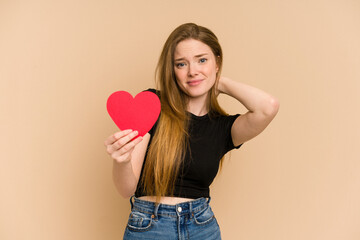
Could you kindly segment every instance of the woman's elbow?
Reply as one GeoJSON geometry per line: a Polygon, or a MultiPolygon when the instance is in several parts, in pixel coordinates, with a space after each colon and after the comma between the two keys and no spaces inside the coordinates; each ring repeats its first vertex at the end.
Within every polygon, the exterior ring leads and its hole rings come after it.
{"type": "Polygon", "coordinates": [[[129,198],[135,194],[135,189],[119,189],[118,187],[118,191],[122,197],[126,199],[129,198]]]}
{"type": "Polygon", "coordinates": [[[267,101],[266,107],[265,107],[264,111],[264,115],[269,118],[271,118],[271,119],[275,117],[279,110],[280,105],[279,100],[274,97],[270,97],[267,101]]]}
{"type": "Polygon", "coordinates": [[[127,199],[134,195],[134,192],[130,192],[132,193],[120,193],[121,196],[125,199],[127,199]]]}

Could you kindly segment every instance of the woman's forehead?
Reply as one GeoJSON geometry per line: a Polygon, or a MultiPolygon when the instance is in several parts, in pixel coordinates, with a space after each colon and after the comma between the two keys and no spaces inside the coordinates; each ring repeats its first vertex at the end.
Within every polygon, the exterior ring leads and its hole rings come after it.
{"type": "Polygon", "coordinates": [[[182,58],[194,57],[200,55],[209,54],[213,53],[210,47],[204,43],[198,40],[192,39],[188,39],[182,41],[178,43],[175,49],[174,56],[175,59],[182,58]]]}

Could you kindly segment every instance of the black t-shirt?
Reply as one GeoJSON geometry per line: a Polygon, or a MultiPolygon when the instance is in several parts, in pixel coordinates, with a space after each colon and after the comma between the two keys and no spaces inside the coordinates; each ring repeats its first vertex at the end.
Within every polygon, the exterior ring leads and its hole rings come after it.
{"type": "MultiPolygon", "coordinates": [[[[173,195],[176,197],[180,197],[196,199],[202,197],[209,197],[209,186],[213,181],[218,171],[220,160],[227,152],[235,148],[239,148],[242,144],[238,146],[234,146],[231,135],[231,128],[233,123],[240,114],[225,116],[219,115],[209,118],[211,117],[207,114],[203,116],[199,116],[189,113],[190,117],[189,127],[188,131],[189,135],[189,146],[190,152],[187,151],[176,181],[173,195]]],[[[140,180],[139,182],[135,194],[136,197],[144,196],[143,187],[140,180]]],[[[148,132],[151,135],[149,145],[150,146],[157,124],[148,132]]],[[[153,89],[149,89],[149,91],[156,92],[153,89]]],[[[140,179],[141,179],[143,172],[142,168],[140,179]]],[[[144,165],[145,163],[146,157],[145,155],[144,165]]]]}

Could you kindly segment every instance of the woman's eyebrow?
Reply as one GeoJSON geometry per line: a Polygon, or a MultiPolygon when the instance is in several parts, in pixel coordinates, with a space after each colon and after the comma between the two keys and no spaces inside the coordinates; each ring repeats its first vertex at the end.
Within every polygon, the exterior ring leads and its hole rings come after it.
{"type": "MultiPolygon", "coordinates": [[[[207,53],[202,53],[197,55],[193,56],[196,58],[198,58],[209,54],[207,53]]],[[[180,57],[182,58],[178,58],[173,61],[181,61],[185,59],[184,57],[180,57]]]]}
{"type": "Polygon", "coordinates": [[[209,54],[207,53],[203,53],[198,55],[194,56],[197,58],[204,56],[209,54]]]}

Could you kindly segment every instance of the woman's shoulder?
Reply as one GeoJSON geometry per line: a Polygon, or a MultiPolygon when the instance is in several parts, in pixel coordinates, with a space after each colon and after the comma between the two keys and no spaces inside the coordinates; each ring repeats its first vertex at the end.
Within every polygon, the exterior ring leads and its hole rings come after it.
{"type": "Polygon", "coordinates": [[[148,91],[154,93],[159,97],[160,97],[160,91],[156,89],[152,88],[149,88],[146,90],[143,91],[148,91]]]}
{"type": "Polygon", "coordinates": [[[219,120],[220,119],[228,119],[237,118],[237,117],[242,114],[240,114],[236,113],[238,114],[231,114],[223,113],[215,111],[210,111],[208,114],[210,119],[215,119],[219,120]]]}

